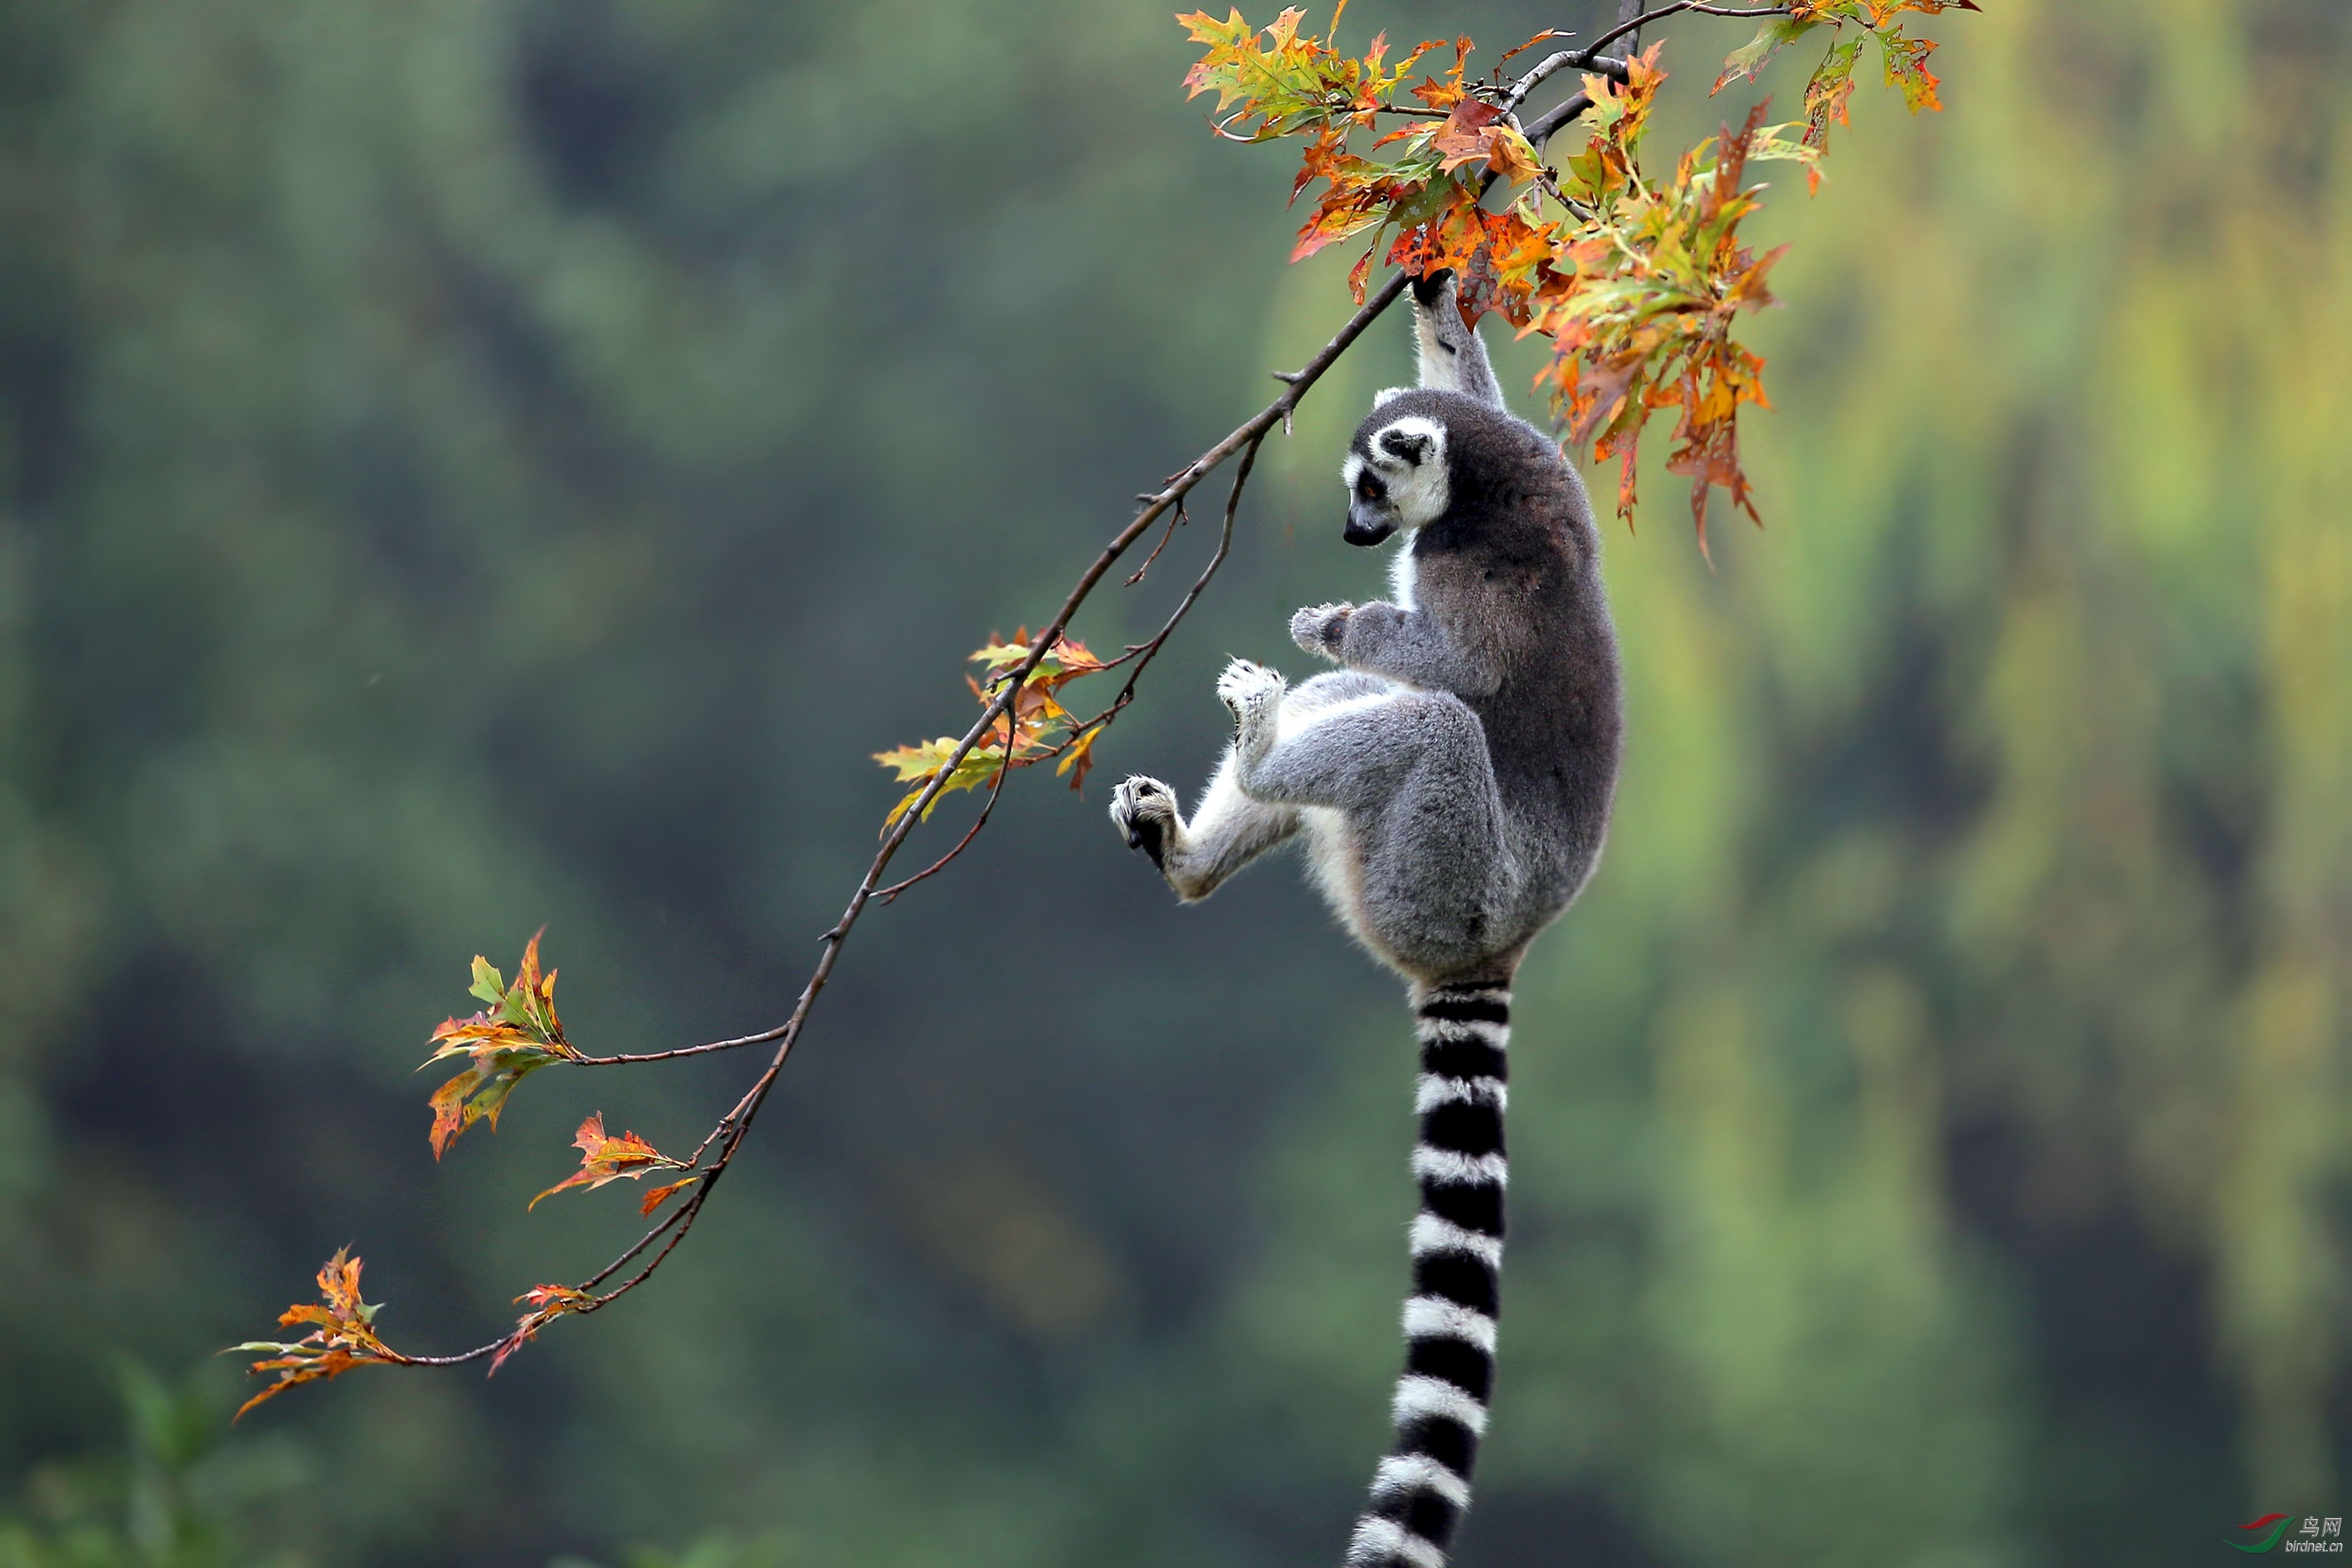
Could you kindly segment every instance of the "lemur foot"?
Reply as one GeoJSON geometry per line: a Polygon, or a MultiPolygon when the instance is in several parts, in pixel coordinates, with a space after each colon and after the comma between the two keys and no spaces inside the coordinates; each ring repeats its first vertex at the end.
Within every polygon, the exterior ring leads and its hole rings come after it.
{"type": "Polygon", "coordinates": [[[1291,617],[1289,630],[1295,643],[1304,651],[1334,660],[1339,658],[1353,606],[1344,603],[1332,603],[1301,609],[1291,617]]]}
{"type": "Polygon", "coordinates": [[[1109,807],[1110,817],[1130,849],[1142,849],[1157,867],[1163,867],[1167,843],[1178,818],[1176,795],[1161,782],[1144,775],[1133,775],[1114,788],[1109,807]]]}

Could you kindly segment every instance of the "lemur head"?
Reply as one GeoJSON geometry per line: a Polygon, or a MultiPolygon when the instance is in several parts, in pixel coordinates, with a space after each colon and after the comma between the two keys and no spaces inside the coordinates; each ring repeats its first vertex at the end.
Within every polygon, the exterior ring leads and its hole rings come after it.
{"type": "Polygon", "coordinates": [[[1450,501],[1447,458],[1447,428],[1442,418],[1418,405],[1429,400],[1397,390],[1380,395],[1372,413],[1357,430],[1341,472],[1350,498],[1343,538],[1351,544],[1369,546],[1381,543],[1400,529],[1413,531],[1444,514],[1450,501]],[[1412,408],[1393,406],[1401,399],[1408,399],[1412,408]]]}

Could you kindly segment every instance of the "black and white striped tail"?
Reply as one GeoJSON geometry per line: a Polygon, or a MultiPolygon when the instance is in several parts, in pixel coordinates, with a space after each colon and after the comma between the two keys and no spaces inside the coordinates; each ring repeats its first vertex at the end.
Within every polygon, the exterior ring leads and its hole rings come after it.
{"type": "Polygon", "coordinates": [[[1420,1134],[1412,1158],[1421,1204],[1412,1229],[1412,1289],[1402,1313],[1409,1354],[1394,1396],[1395,1443],[1379,1468],[1346,1560],[1349,1568],[1440,1568],[1469,1500],[1470,1479],[1493,1386],[1507,1174],[1504,1135],[1509,992],[1506,983],[1446,985],[1431,989],[1418,1004],[1420,1134]]]}

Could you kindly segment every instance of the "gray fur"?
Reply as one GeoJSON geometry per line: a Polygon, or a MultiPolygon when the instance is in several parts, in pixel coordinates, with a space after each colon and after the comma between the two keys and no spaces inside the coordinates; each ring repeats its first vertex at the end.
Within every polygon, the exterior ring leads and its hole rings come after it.
{"type": "Polygon", "coordinates": [[[1289,689],[1277,673],[1238,660],[1218,685],[1237,734],[1196,816],[1187,822],[1167,785],[1139,776],[1118,787],[1110,814],[1131,845],[1148,851],[1181,899],[1200,900],[1248,861],[1306,828],[1318,879],[1346,926],[1376,957],[1422,986],[1510,973],[1529,940],[1570,903],[1592,870],[1604,839],[1620,754],[1621,705],[1617,649],[1600,574],[1600,541],[1582,481],[1545,436],[1505,409],[1479,334],[1461,324],[1451,280],[1414,295],[1425,386],[1384,397],[1350,441],[1349,539],[1367,542],[1405,531],[1410,605],[1323,605],[1297,612],[1290,630],[1299,646],[1343,667],[1289,689]],[[1423,516],[1414,502],[1433,493],[1443,505],[1423,516]]]}

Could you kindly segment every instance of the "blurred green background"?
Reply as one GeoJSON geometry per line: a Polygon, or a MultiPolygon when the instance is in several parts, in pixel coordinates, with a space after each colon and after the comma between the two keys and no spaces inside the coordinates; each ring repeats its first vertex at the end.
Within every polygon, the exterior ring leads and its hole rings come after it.
{"type": "MultiPolygon", "coordinates": [[[[755,1063],[542,1076],[436,1165],[416,1064],[478,950],[506,968],[542,921],[572,1036],[593,1050],[653,1049],[779,1020],[894,798],[869,752],[964,723],[963,653],[1044,613],[1140,489],[1233,426],[1346,316],[1343,253],[1286,268],[1287,153],[1216,144],[1177,87],[1192,55],[1162,5],[653,0],[19,0],[0,7],[0,1565],[1256,1566],[1332,1561],[1383,1433],[1403,1260],[1411,1044],[1398,994],[1278,866],[1180,911],[1085,799],[1026,776],[968,860],[866,923],[739,1172],[659,1283],[589,1324],[561,1324],[498,1376],[369,1373],[278,1400],[228,1432],[237,1379],[211,1351],[259,1331],[348,1241],[395,1346],[446,1352],[496,1333],[528,1284],[580,1277],[635,1231],[634,1188],[523,1204],[570,1169],[581,1116],[690,1145],[755,1063]]],[[[1777,403],[1747,434],[1769,530],[1717,520],[1711,574],[1665,476],[1608,548],[1631,680],[1629,761],[1607,864],[1523,974],[1503,1394],[1461,1565],[2201,1563],[2242,1518],[2345,1507],[2347,955],[2352,931],[2352,11],[2337,0],[1990,0],[1934,22],[1949,111],[1914,121],[1868,80],[1817,199],[1784,179],[1758,237],[1794,245],[1756,333],[1777,403]]],[[[1339,543],[1339,447],[1373,389],[1409,375],[1401,321],[1344,361],[1262,463],[1228,572],[1098,757],[1195,786],[1224,730],[1208,683],[1230,653],[1277,658],[1294,605],[1376,594],[1382,563],[1339,543]]],[[[1346,37],[1469,30],[1494,54],[1547,25],[1588,31],[1614,1],[1356,9],[1346,37]]],[[[1702,91],[1748,24],[1685,19],[1658,154],[1743,110],[1702,91]]],[[[1141,587],[1108,592],[1077,629],[1100,648],[1156,623],[1210,543],[1196,524],[1141,587]]],[[[1811,50],[1763,84],[1792,107],[1811,50]]]]}

